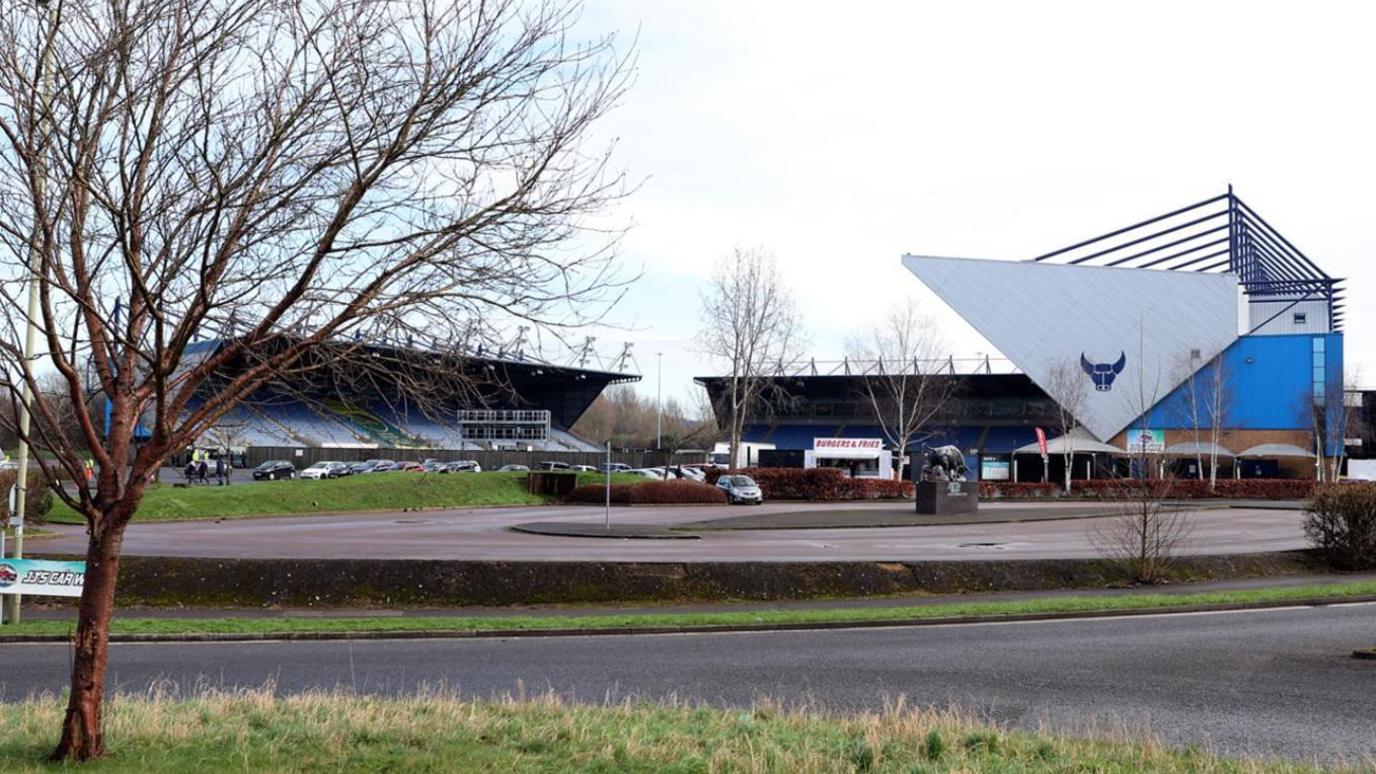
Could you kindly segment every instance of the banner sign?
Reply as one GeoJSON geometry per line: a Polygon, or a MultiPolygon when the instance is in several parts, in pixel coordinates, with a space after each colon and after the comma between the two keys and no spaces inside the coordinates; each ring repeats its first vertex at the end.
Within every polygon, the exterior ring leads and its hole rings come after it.
{"type": "Polygon", "coordinates": [[[814,456],[826,459],[873,459],[879,457],[884,449],[883,439],[873,438],[814,438],[814,456]]]}
{"type": "Polygon", "coordinates": [[[1039,427],[1035,427],[1034,429],[1040,454],[1044,458],[1048,457],[1048,448],[1046,435],[1043,429],[1039,427]]]}
{"type": "Polygon", "coordinates": [[[814,438],[814,450],[847,449],[862,449],[878,451],[883,449],[883,439],[855,438],[814,438]]]}
{"type": "Polygon", "coordinates": [[[82,592],[85,569],[85,561],[60,561],[13,559],[0,559],[0,594],[13,594],[79,597],[82,592]]]}
{"type": "Polygon", "coordinates": [[[1165,452],[1165,430],[1139,429],[1130,429],[1127,434],[1127,452],[1132,453],[1159,454],[1165,452]]]}

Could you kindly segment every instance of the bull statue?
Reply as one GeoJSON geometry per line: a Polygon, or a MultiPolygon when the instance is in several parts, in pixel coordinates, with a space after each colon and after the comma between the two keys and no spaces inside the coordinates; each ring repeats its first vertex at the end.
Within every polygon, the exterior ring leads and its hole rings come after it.
{"type": "Polygon", "coordinates": [[[1094,383],[1096,391],[1110,391],[1115,378],[1124,370],[1127,361],[1125,352],[1121,352],[1118,360],[1113,363],[1091,363],[1082,351],[1081,358],[1081,367],[1094,383]]]}
{"type": "Polygon", "coordinates": [[[924,471],[924,480],[937,481],[954,481],[961,482],[965,481],[968,468],[965,463],[964,457],[959,448],[953,445],[948,445],[927,450],[927,464],[924,471]]]}

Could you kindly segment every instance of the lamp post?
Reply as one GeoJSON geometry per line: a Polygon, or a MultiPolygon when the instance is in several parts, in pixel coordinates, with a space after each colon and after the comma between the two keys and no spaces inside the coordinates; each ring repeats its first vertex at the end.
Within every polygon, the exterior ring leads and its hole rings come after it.
{"type": "MultiPolygon", "coordinates": [[[[660,451],[662,447],[661,443],[662,431],[662,352],[656,352],[657,362],[657,394],[656,403],[657,407],[656,436],[656,451],[660,451]]],[[[667,467],[667,460],[663,462],[667,467]]]]}
{"type": "MultiPolygon", "coordinates": [[[[33,398],[29,377],[25,379],[18,411],[17,479],[15,485],[14,509],[11,518],[18,522],[15,528],[14,559],[23,559],[24,531],[23,517],[26,509],[30,445],[28,440],[31,426],[31,414],[29,408],[33,398]]],[[[30,271],[27,304],[27,318],[24,351],[25,370],[30,371],[36,353],[37,323],[41,262],[38,246],[40,237],[35,226],[29,264],[30,271]]],[[[40,117],[46,119],[51,99],[51,46],[45,41],[41,68],[40,117]]],[[[35,163],[35,195],[37,208],[41,208],[46,188],[46,166],[43,155],[46,150],[46,142],[41,141],[35,163]]],[[[20,621],[21,595],[13,594],[6,597],[9,621],[16,624],[20,621]]],[[[42,20],[47,22],[48,0],[35,0],[42,20]]]]}

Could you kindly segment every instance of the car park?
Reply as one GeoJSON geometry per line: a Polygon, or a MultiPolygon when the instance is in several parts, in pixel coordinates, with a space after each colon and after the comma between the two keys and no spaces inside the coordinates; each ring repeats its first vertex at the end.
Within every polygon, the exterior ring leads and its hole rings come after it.
{"type": "Polygon", "coordinates": [[[718,479],[717,487],[726,493],[728,501],[733,504],[744,503],[762,504],[763,500],[762,492],[758,485],[751,477],[743,475],[723,475],[718,479]]]}
{"type": "Polygon", "coordinates": [[[329,479],[338,478],[344,475],[349,475],[348,471],[350,466],[345,463],[336,461],[321,461],[313,464],[299,472],[298,476],[303,479],[329,479]]]}
{"type": "Polygon", "coordinates": [[[270,460],[259,465],[252,471],[252,479],[257,480],[271,480],[290,479],[296,477],[296,470],[290,462],[279,460],[270,460]]]}

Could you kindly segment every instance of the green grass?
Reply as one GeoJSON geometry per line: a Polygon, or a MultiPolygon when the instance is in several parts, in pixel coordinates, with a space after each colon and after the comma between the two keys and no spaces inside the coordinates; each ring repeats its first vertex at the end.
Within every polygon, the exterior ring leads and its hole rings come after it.
{"type": "MultiPolygon", "coordinates": [[[[214,519],[449,507],[471,507],[537,505],[549,502],[550,498],[526,492],[526,474],[494,472],[451,474],[431,474],[392,472],[325,480],[288,480],[268,482],[242,482],[226,487],[211,486],[177,487],[165,483],[149,489],[134,519],[138,521],[214,519]]],[[[58,523],[83,523],[80,517],[63,503],[56,501],[48,519],[58,523]]],[[[597,483],[606,480],[600,473],[580,473],[579,484],[597,483]]],[[[613,476],[613,483],[635,483],[645,480],[636,476],[613,476]]]]}
{"type": "MultiPolygon", "coordinates": [[[[762,701],[750,709],[721,709],[679,704],[569,705],[549,697],[518,701],[469,702],[441,692],[413,698],[380,698],[317,694],[278,699],[268,690],[192,697],[115,697],[107,702],[105,729],[110,755],[81,769],[105,772],[189,771],[726,772],[896,772],[999,771],[1036,772],[1309,772],[1317,769],[1289,763],[1222,759],[1196,749],[1176,750],[1124,730],[1086,740],[983,726],[955,713],[905,708],[900,701],[882,712],[839,715],[762,701]]],[[[60,702],[49,697],[6,706],[0,716],[0,758],[7,773],[60,769],[42,760],[53,745],[62,710],[60,702]]]]}
{"type": "MultiPolygon", "coordinates": [[[[1178,594],[1149,593],[1126,595],[1063,596],[1001,601],[981,601],[874,608],[839,608],[679,613],[638,613],[585,615],[434,617],[423,616],[328,618],[220,618],[188,619],[116,617],[112,623],[112,634],[240,634],[263,635],[306,633],[374,633],[428,631],[459,632],[571,629],[582,630],[766,624],[857,623],[978,616],[1008,616],[1055,613],[1086,613],[1159,609],[1187,605],[1211,605],[1283,602],[1306,599],[1341,599],[1376,595],[1376,580],[1346,583],[1178,594]]],[[[0,635],[66,635],[72,630],[68,621],[30,621],[0,628],[0,635]]]]}

